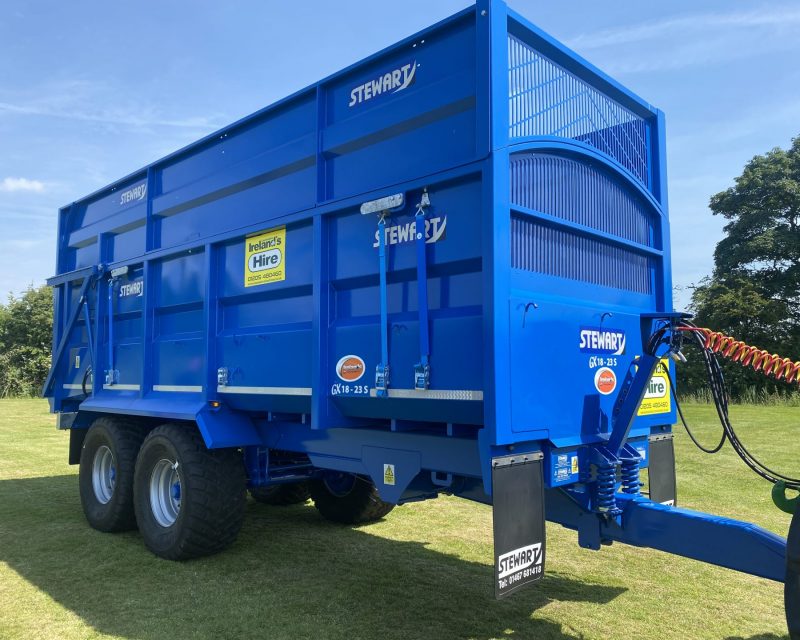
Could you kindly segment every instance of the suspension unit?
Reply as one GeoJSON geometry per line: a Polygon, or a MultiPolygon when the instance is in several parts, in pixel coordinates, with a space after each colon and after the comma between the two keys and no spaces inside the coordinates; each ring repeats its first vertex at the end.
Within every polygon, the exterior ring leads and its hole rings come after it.
{"type": "MultiPolygon", "coordinates": [[[[640,357],[635,358],[622,384],[613,409],[610,432],[605,442],[590,447],[588,458],[590,469],[582,472],[579,485],[562,488],[548,505],[548,517],[577,530],[582,547],[597,549],[601,544],[616,541],[659,549],[785,583],[786,617],[792,640],[800,640],[800,497],[786,497],[786,489],[800,491],[800,480],[775,471],[756,458],[741,441],[729,418],[727,394],[717,354],[776,379],[800,384],[800,363],[748,345],[727,335],[693,325],[685,314],[669,314],[664,316],[643,316],[643,321],[651,320],[655,328],[640,357]],[[699,348],[708,372],[710,389],[723,429],[719,446],[708,449],[699,444],[686,423],[672,381],[670,386],[681,420],[693,441],[706,453],[717,453],[727,440],[749,468],[775,485],[772,494],[775,505],[794,516],[787,540],[751,524],[681,509],[674,507],[674,479],[661,478],[648,499],[642,496],[639,475],[642,459],[639,451],[628,442],[630,430],[645,395],[648,383],[661,359],[668,357],[686,361],[681,351],[686,339],[699,348]],[[598,515],[594,522],[580,516],[587,511],[598,515]],[[659,503],[658,494],[671,496],[659,503]]],[[[656,442],[669,442],[669,449],[659,448],[659,455],[675,465],[671,440],[656,436],[656,442]]]]}
{"type": "Polygon", "coordinates": [[[628,442],[630,431],[645,395],[649,383],[661,360],[679,352],[682,342],[682,334],[676,329],[686,316],[679,313],[661,315],[644,316],[643,320],[658,323],[661,332],[658,339],[649,341],[644,354],[635,358],[622,383],[612,412],[611,431],[606,442],[591,448],[589,458],[592,471],[586,480],[589,488],[588,494],[579,495],[574,490],[566,489],[593,512],[608,517],[618,516],[622,511],[618,503],[618,491],[627,496],[641,496],[640,472],[642,460],[642,454],[628,442]]]}

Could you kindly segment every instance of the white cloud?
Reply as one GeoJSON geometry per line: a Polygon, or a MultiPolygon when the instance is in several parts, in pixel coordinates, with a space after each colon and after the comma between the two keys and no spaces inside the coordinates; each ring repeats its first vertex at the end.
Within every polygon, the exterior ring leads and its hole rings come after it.
{"type": "Polygon", "coordinates": [[[0,183],[0,191],[5,192],[35,192],[40,193],[44,191],[45,185],[41,181],[28,179],[23,177],[5,177],[0,183]]]}
{"type": "Polygon", "coordinates": [[[6,102],[0,102],[0,112],[18,115],[51,117],[95,123],[139,127],[150,127],[155,126],[207,130],[218,128],[212,119],[204,117],[189,117],[182,119],[174,119],[164,118],[154,114],[121,110],[102,110],[95,112],[91,112],[79,110],[60,110],[42,106],[26,104],[14,104],[6,102]]]}
{"type": "Polygon", "coordinates": [[[680,69],[694,66],[725,63],[761,55],[797,49],[800,26],[800,7],[777,5],[766,11],[741,11],[687,14],[667,17],[663,19],[583,33],[569,40],[570,46],[591,57],[610,55],[602,66],[605,71],[612,74],[639,73],[680,69]]]}
{"type": "Polygon", "coordinates": [[[189,131],[196,136],[218,129],[228,119],[218,113],[205,116],[173,116],[164,114],[159,105],[137,95],[130,95],[124,90],[112,84],[78,78],[66,79],[49,79],[28,87],[25,91],[11,92],[0,86],[0,116],[24,116],[62,119],[101,125],[130,127],[135,129],[170,128],[189,131]]]}
{"type": "Polygon", "coordinates": [[[694,14],[672,17],[662,20],[597,31],[577,36],[570,41],[570,45],[584,49],[593,49],[654,39],[676,34],[684,34],[688,31],[705,33],[711,30],[738,28],[750,29],[756,27],[787,27],[800,24],[800,8],[786,6],[774,9],[766,13],[753,11],[744,12],[702,14],[694,14]]]}

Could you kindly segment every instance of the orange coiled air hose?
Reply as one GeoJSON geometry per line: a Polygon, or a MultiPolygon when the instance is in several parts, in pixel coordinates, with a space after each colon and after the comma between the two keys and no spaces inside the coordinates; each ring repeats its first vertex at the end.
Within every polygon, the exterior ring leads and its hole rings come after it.
{"type": "Polygon", "coordinates": [[[749,345],[728,335],[705,328],[694,329],[705,336],[705,348],[726,358],[763,373],[768,376],[791,383],[800,383],[800,363],[792,360],[749,345]]]}

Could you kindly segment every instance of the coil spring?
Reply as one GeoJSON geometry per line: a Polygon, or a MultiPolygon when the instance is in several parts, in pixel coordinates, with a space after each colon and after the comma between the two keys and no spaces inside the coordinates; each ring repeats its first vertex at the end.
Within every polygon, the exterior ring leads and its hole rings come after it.
{"type": "Polygon", "coordinates": [[[640,479],[640,462],[637,460],[623,460],[621,464],[621,489],[623,493],[637,495],[640,493],[641,484],[640,479]]]}
{"type": "Polygon", "coordinates": [[[616,481],[616,469],[612,466],[597,467],[596,483],[597,489],[597,511],[613,513],[617,511],[617,506],[615,497],[616,481]]]}
{"type": "Polygon", "coordinates": [[[715,332],[707,328],[692,329],[701,332],[705,337],[705,348],[743,365],[748,366],[778,380],[782,379],[789,383],[800,383],[800,363],[756,347],[750,346],[743,342],[720,332],[715,332]]]}

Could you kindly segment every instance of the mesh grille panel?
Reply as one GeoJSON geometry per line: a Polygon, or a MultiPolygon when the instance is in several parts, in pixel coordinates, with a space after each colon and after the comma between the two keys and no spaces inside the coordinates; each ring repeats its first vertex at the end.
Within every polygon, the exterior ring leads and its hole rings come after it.
{"type": "Polygon", "coordinates": [[[513,216],[511,223],[512,247],[512,267],[518,269],[586,282],[591,284],[622,289],[646,295],[653,294],[652,276],[655,264],[652,258],[604,241],[553,227],[534,220],[513,216]]]}
{"type": "Polygon", "coordinates": [[[586,143],[611,156],[632,173],[644,186],[649,187],[648,143],[648,122],[633,113],[540,53],[513,35],[508,35],[509,72],[509,116],[511,137],[552,136],[574,139],[586,143]]]}
{"type": "Polygon", "coordinates": [[[537,153],[527,153],[511,156],[511,203],[582,225],[647,246],[654,246],[654,221],[648,204],[625,188],[604,172],[584,163],[566,157],[537,153]]]}

